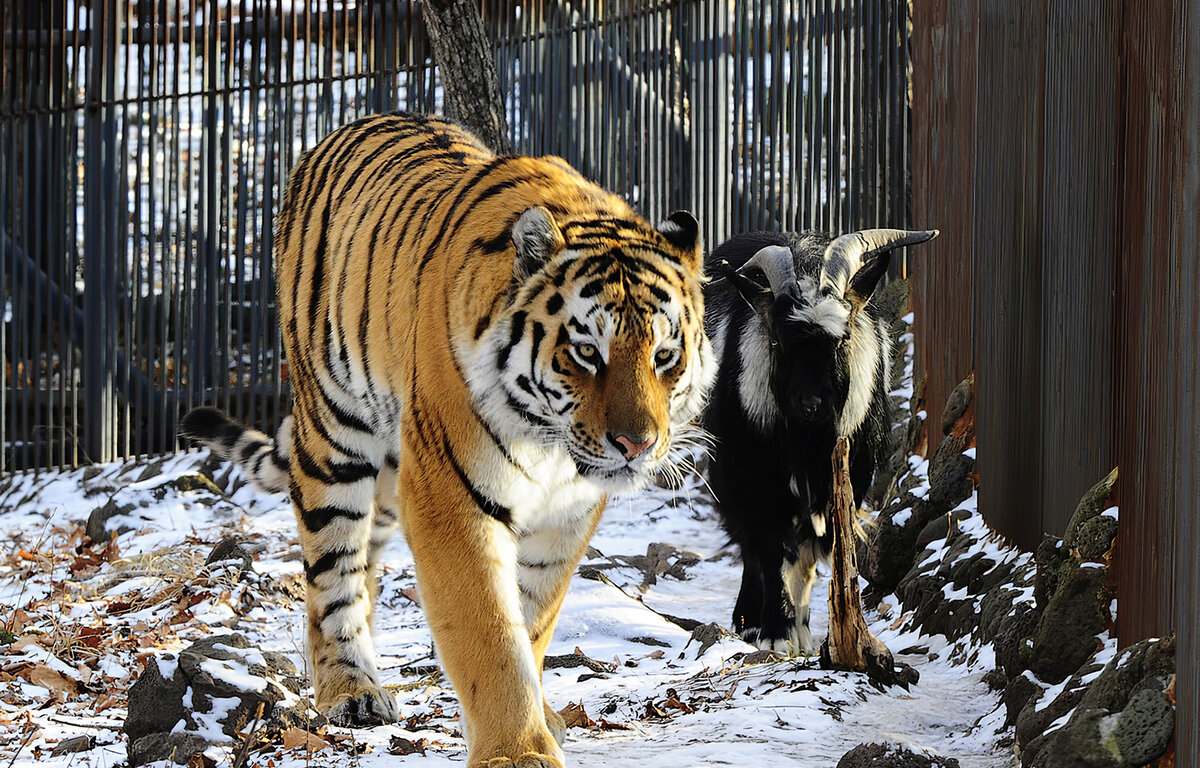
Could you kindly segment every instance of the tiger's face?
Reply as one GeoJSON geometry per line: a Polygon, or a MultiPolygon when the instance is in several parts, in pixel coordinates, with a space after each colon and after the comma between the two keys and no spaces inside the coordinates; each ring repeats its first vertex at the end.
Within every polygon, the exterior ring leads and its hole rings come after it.
{"type": "Polygon", "coordinates": [[[580,475],[611,491],[631,489],[649,480],[680,446],[715,376],[716,364],[702,322],[701,266],[697,224],[689,213],[676,213],[655,231],[637,222],[604,219],[566,224],[560,229],[545,209],[532,208],[520,217],[512,232],[518,251],[507,341],[495,353],[508,407],[536,435],[565,447],[580,475]]]}

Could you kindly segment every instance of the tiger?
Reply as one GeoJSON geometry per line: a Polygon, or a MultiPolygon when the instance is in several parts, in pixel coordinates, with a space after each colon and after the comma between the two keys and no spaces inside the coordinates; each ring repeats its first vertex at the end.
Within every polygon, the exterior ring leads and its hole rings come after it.
{"type": "Polygon", "coordinates": [[[288,181],[273,242],[280,323],[292,391],[291,410],[274,439],[206,406],[187,413],[180,430],[222,458],[235,460],[261,488],[289,492],[298,524],[306,584],[307,646],[317,707],[335,724],[363,727],[397,721],[397,705],[380,683],[370,625],[382,548],[399,526],[414,558],[419,597],[440,663],[460,701],[470,766],[563,766],[563,720],[544,700],[540,671],[565,594],[611,492],[633,492],[680,459],[715,376],[715,358],[703,328],[703,269],[698,221],[682,210],[651,226],[621,198],[586,179],[561,158],[496,155],[469,131],[439,117],[403,113],[368,117],[335,130],[300,158],[288,181]]]}

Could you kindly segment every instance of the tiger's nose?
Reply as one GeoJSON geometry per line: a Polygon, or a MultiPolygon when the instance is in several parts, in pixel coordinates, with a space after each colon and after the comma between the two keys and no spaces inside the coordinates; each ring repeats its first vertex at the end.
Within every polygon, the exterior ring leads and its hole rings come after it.
{"type": "Polygon", "coordinates": [[[633,437],[623,434],[614,435],[610,432],[608,438],[622,453],[627,460],[635,459],[653,445],[657,439],[656,435],[633,437]]]}

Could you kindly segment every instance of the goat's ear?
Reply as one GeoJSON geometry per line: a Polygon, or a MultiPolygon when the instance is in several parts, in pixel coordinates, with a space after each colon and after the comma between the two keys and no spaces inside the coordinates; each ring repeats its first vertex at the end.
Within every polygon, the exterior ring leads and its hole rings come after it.
{"type": "Polygon", "coordinates": [[[879,281],[886,272],[890,264],[890,250],[869,257],[866,261],[850,279],[846,291],[845,298],[856,308],[864,306],[870,299],[879,281]]]}
{"type": "Polygon", "coordinates": [[[746,302],[765,323],[770,323],[772,309],[774,305],[775,297],[769,286],[764,275],[762,283],[747,274],[733,269],[727,261],[721,261],[717,268],[719,274],[730,282],[746,302]]]}
{"type": "Polygon", "coordinates": [[[511,232],[511,236],[516,248],[513,276],[515,282],[521,282],[536,273],[565,243],[561,233],[550,212],[545,207],[535,206],[525,210],[513,225],[511,232]]]}

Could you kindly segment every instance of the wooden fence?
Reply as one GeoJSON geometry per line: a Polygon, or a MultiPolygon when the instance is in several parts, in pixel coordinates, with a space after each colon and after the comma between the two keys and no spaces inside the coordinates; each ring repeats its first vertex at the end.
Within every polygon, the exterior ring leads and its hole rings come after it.
{"type": "Polygon", "coordinates": [[[1081,493],[1117,465],[1120,526],[1114,569],[1120,603],[1118,630],[1122,643],[1177,632],[1177,765],[1200,765],[1200,454],[1200,268],[1200,3],[1195,0],[1130,0],[1116,3],[913,0],[913,218],[942,228],[914,273],[919,375],[925,378],[928,404],[935,417],[956,381],[975,370],[980,508],[993,526],[1029,549],[1047,532],[1061,534],[1081,493]]]}

